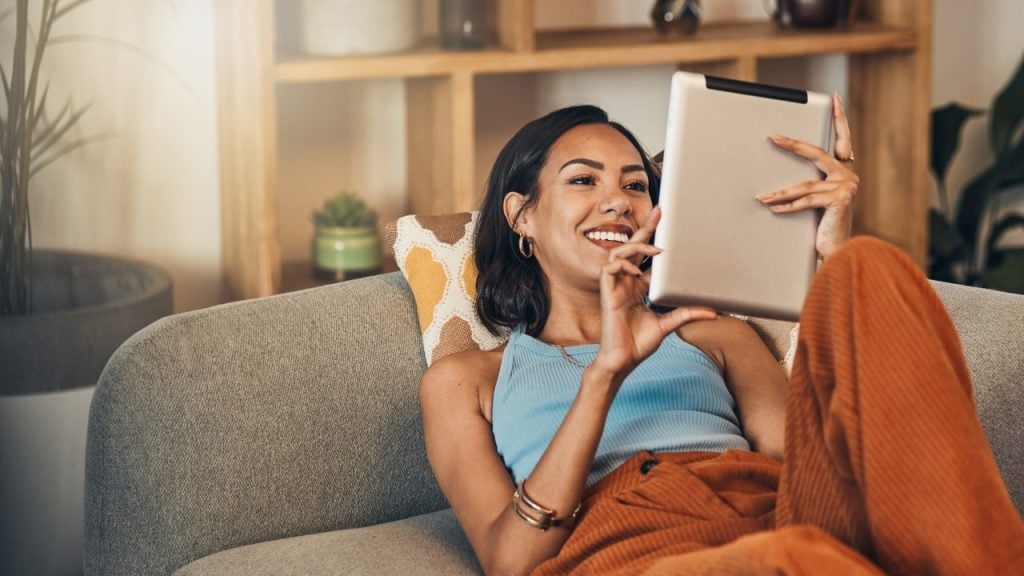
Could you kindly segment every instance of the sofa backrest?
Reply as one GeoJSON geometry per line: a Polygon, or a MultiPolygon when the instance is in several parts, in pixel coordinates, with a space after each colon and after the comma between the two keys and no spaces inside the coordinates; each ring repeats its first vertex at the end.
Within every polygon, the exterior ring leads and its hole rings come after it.
{"type": "Polygon", "coordinates": [[[978,414],[1008,489],[1019,513],[1024,514],[1024,295],[1013,294],[933,281],[934,287],[942,299],[957,329],[971,375],[978,414]]]}
{"type": "Polygon", "coordinates": [[[102,374],[92,406],[87,447],[85,564],[88,575],[165,575],[193,560],[227,548],[276,538],[379,523],[446,507],[426,460],[420,421],[418,383],[425,366],[411,293],[399,273],[268,298],[225,305],[166,318],[132,337],[115,354],[102,374]]]}

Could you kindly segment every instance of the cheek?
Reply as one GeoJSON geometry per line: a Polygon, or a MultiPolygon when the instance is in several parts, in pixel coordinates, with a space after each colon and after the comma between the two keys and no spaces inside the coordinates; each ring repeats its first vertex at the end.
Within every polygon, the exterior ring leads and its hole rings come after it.
{"type": "Polygon", "coordinates": [[[645,223],[649,217],[653,209],[652,203],[649,197],[647,199],[639,200],[634,204],[634,208],[637,221],[641,226],[645,223]]]}

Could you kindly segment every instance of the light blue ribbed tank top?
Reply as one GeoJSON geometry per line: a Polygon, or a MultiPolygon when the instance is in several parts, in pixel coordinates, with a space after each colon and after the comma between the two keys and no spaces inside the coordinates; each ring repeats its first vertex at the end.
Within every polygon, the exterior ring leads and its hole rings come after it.
{"type": "MultiPolygon", "coordinates": [[[[666,338],[655,352],[628,376],[612,404],[587,482],[589,487],[639,451],[663,452],[751,450],[742,434],[733,399],[716,365],[698,349],[673,333],[666,338]]],[[[568,363],[557,349],[517,330],[513,330],[503,355],[492,403],[492,430],[498,451],[517,483],[530,474],[555,434],[577,393],[583,369],[568,363]]],[[[597,344],[566,347],[566,352],[585,365],[593,362],[598,349],[597,344]]]]}

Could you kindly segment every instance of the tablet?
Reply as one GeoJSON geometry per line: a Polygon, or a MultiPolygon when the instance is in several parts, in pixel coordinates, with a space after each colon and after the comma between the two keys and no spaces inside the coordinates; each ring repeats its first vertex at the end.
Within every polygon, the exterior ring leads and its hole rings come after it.
{"type": "Polygon", "coordinates": [[[777,133],[832,149],[832,100],[828,95],[677,71],[672,78],[660,196],[663,216],[656,230],[654,244],[665,251],[653,258],[650,297],[653,304],[667,306],[702,305],[724,312],[787,320],[797,320],[816,268],[815,238],[818,216],[814,210],[776,215],[754,197],[760,194],[822,177],[813,163],[775,147],[766,137],[777,133]]]}

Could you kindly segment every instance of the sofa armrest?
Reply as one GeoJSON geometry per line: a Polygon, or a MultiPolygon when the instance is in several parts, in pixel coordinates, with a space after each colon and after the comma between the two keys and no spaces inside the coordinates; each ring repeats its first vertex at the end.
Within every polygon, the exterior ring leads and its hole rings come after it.
{"type": "Polygon", "coordinates": [[[400,274],[395,273],[274,297],[225,305],[163,319],[134,336],[116,352],[101,376],[91,409],[87,450],[85,565],[87,574],[130,575],[167,574],[190,561],[227,548],[271,539],[379,523],[437,510],[446,506],[427,464],[419,416],[417,387],[425,365],[412,296],[400,274]]]}
{"type": "Polygon", "coordinates": [[[1024,295],[1020,295],[934,281],[933,286],[942,298],[956,326],[971,375],[979,417],[1010,493],[1019,512],[1024,513],[1024,295]]]}

